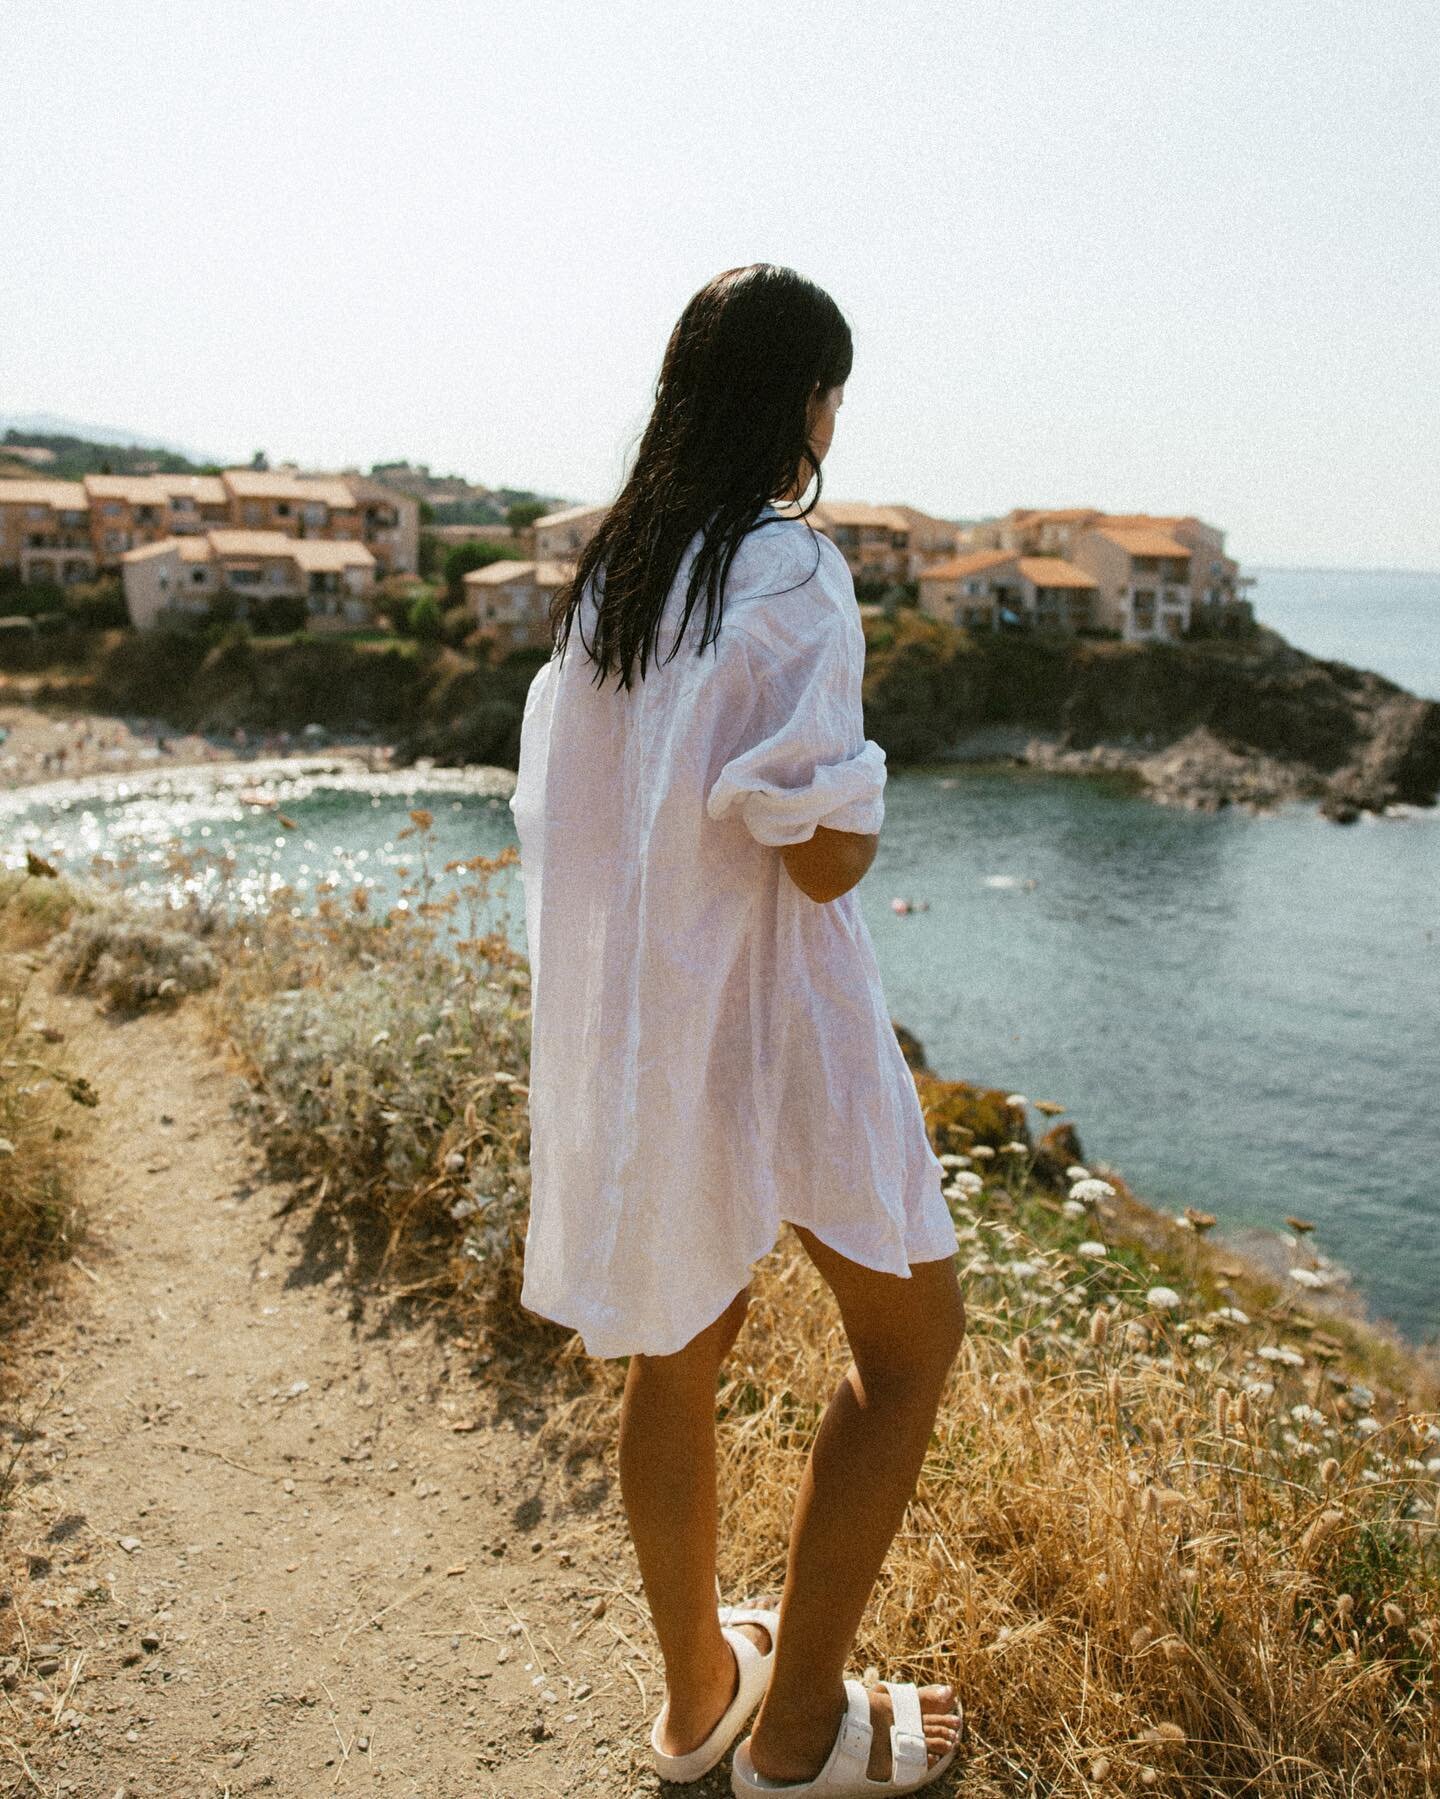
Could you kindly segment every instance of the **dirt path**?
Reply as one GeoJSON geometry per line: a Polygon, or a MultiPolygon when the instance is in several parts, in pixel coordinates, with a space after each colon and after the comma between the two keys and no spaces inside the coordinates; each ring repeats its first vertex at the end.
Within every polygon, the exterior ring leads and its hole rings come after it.
{"type": "MultiPolygon", "coordinates": [[[[43,1010],[66,1034],[73,1064],[102,1094],[85,1184],[93,1234],[40,1320],[17,1346],[3,1426],[10,1443],[56,1382],[63,1388],[22,1453],[4,1547],[9,1591],[0,1610],[0,1779],[4,1792],[137,1799],[328,1795],[624,1795],[660,1789],[645,1759],[645,1731],[662,1689],[609,1456],[566,1483],[541,1451],[537,1406],[499,1403],[505,1389],[427,1329],[387,1335],[338,1267],[335,1242],[302,1208],[290,1213],[230,1106],[239,1084],[204,1043],[198,1012],[113,1025],[82,1001],[52,998],[43,1010]]],[[[727,1793],[723,1767],[692,1795],[727,1793]]]]}

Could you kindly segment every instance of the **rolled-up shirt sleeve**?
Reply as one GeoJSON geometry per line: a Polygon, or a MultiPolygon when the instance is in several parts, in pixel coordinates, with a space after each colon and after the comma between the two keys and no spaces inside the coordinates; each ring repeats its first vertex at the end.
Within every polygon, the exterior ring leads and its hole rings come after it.
{"type": "Polygon", "coordinates": [[[744,650],[753,703],[742,741],[733,746],[706,799],[707,814],[714,820],[736,815],[759,843],[775,847],[807,841],[818,826],[860,834],[878,833],[883,820],[886,760],[880,745],[864,737],[861,691],[864,649],[860,631],[852,629],[835,603],[797,607],[799,618],[786,618],[787,633],[775,642],[746,630],[744,650]]]}

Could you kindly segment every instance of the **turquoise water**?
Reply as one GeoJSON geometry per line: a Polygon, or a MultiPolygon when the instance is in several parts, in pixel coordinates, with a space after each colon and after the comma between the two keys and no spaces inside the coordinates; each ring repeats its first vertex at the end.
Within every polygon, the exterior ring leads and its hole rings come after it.
{"type": "MultiPolygon", "coordinates": [[[[952,768],[893,772],[880,851],[861,891],[894,1016],[920,1035],[935,1069],[1066,1106],[1089,1159],[1114,1165],[1154,1205],[1214,1211],[1226,1225],[1282,1228],[1287,1213],[1315,1219],[1320,1248],[1351,1269],[1373,1310],[1420,1339],[1440,1329],[1440,810],[1408,809],[1341,829],[1303,805],[1258,818],[1237,810],[1208,815],[1161,807],[1100,781],[952,768]],[[928,901],[927,909],[898,916],[892,898],[928,901]]],[[[127,888],[143,897],[217,884],[215,857],[228,855],[230,903],[260,907],[286,885],[296,906],[365,885],[377,907],[396,900],[420,869],[408,810],[423,805],[434,815],[432,863],[498,851],[514,841],[506,778],[480,771],[344,772],[318,762],[308,767],[251,764],[55,786],[0,798],[0,846],[13,863],[28,845],[83,870],[94,859],[124,866],[127,888]],[[176,864],[175,843],[204,860],[176,864]]],[[[1259,615],[1306,648],[1380,670],[1423,692],[1426,668],[1440,674],[1440,581],[1351,576],[1350,599],[1335,600],[1334,576],[1263,576],[1255,592],[1259,615]]],[[[502,881],[487,920],[524,936],[518,883],[502,881]]]]}

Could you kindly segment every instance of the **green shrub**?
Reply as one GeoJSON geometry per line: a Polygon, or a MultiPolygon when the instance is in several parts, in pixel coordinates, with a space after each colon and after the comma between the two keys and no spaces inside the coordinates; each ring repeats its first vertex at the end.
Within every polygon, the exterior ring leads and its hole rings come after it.
{"type": "Polygon", "coordinates": [[[94,582],[77,584],[65,589],[64,604],[66,613],[78,628],[87,631],[96,631],[124,628],[130,623],[121,578],[110,575],[94,582]]]}
{"type": "Polygon", "coordinates": [[[443,625],[441,612],[434,595],[427,592],[418,596],[412,603],[407,614],[407,627],[411,635],[423,641],[438,641],[442,634],[443,625]]]}
{"type": "Polygon", "coordinates": [[[478,541],[453,545],[444,555],[443,566],[449,604],[458,604],[464,598],[463,579],[465,574],[498,561],[522,559],[519,549],[507,544],[478,541]]]}

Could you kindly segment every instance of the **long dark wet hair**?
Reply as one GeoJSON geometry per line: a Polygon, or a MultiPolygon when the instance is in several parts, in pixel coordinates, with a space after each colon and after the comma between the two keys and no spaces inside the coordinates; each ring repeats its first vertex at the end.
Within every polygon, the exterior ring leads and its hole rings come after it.
{"type": "Polygon", "coordinates": [[[598,603],[593,643],[584,643],[600,686],[612,672],[624,689],[643,676],[657,651],[662,611],[685,550],[698,530],[702,531],[671,656],[703,594],[704,615],[697,653],[713,642],[720,629],[724,583],[738,548],[771,498],[792,488],[800,495],[816,480],[815,498],[795,517],[807,517],[820,495],[822,475],[807,438],[807,404],[848,380],[852,359],[851,332],[837,305],[821,288],[791,268],[759,263],[723,271],[699,290],[686,305],[667,343],[652,410],[631,474],[582,554],[572,580],[558,591],[550,613],[552,642],[564,649],[592,578],[598,603]]]}

